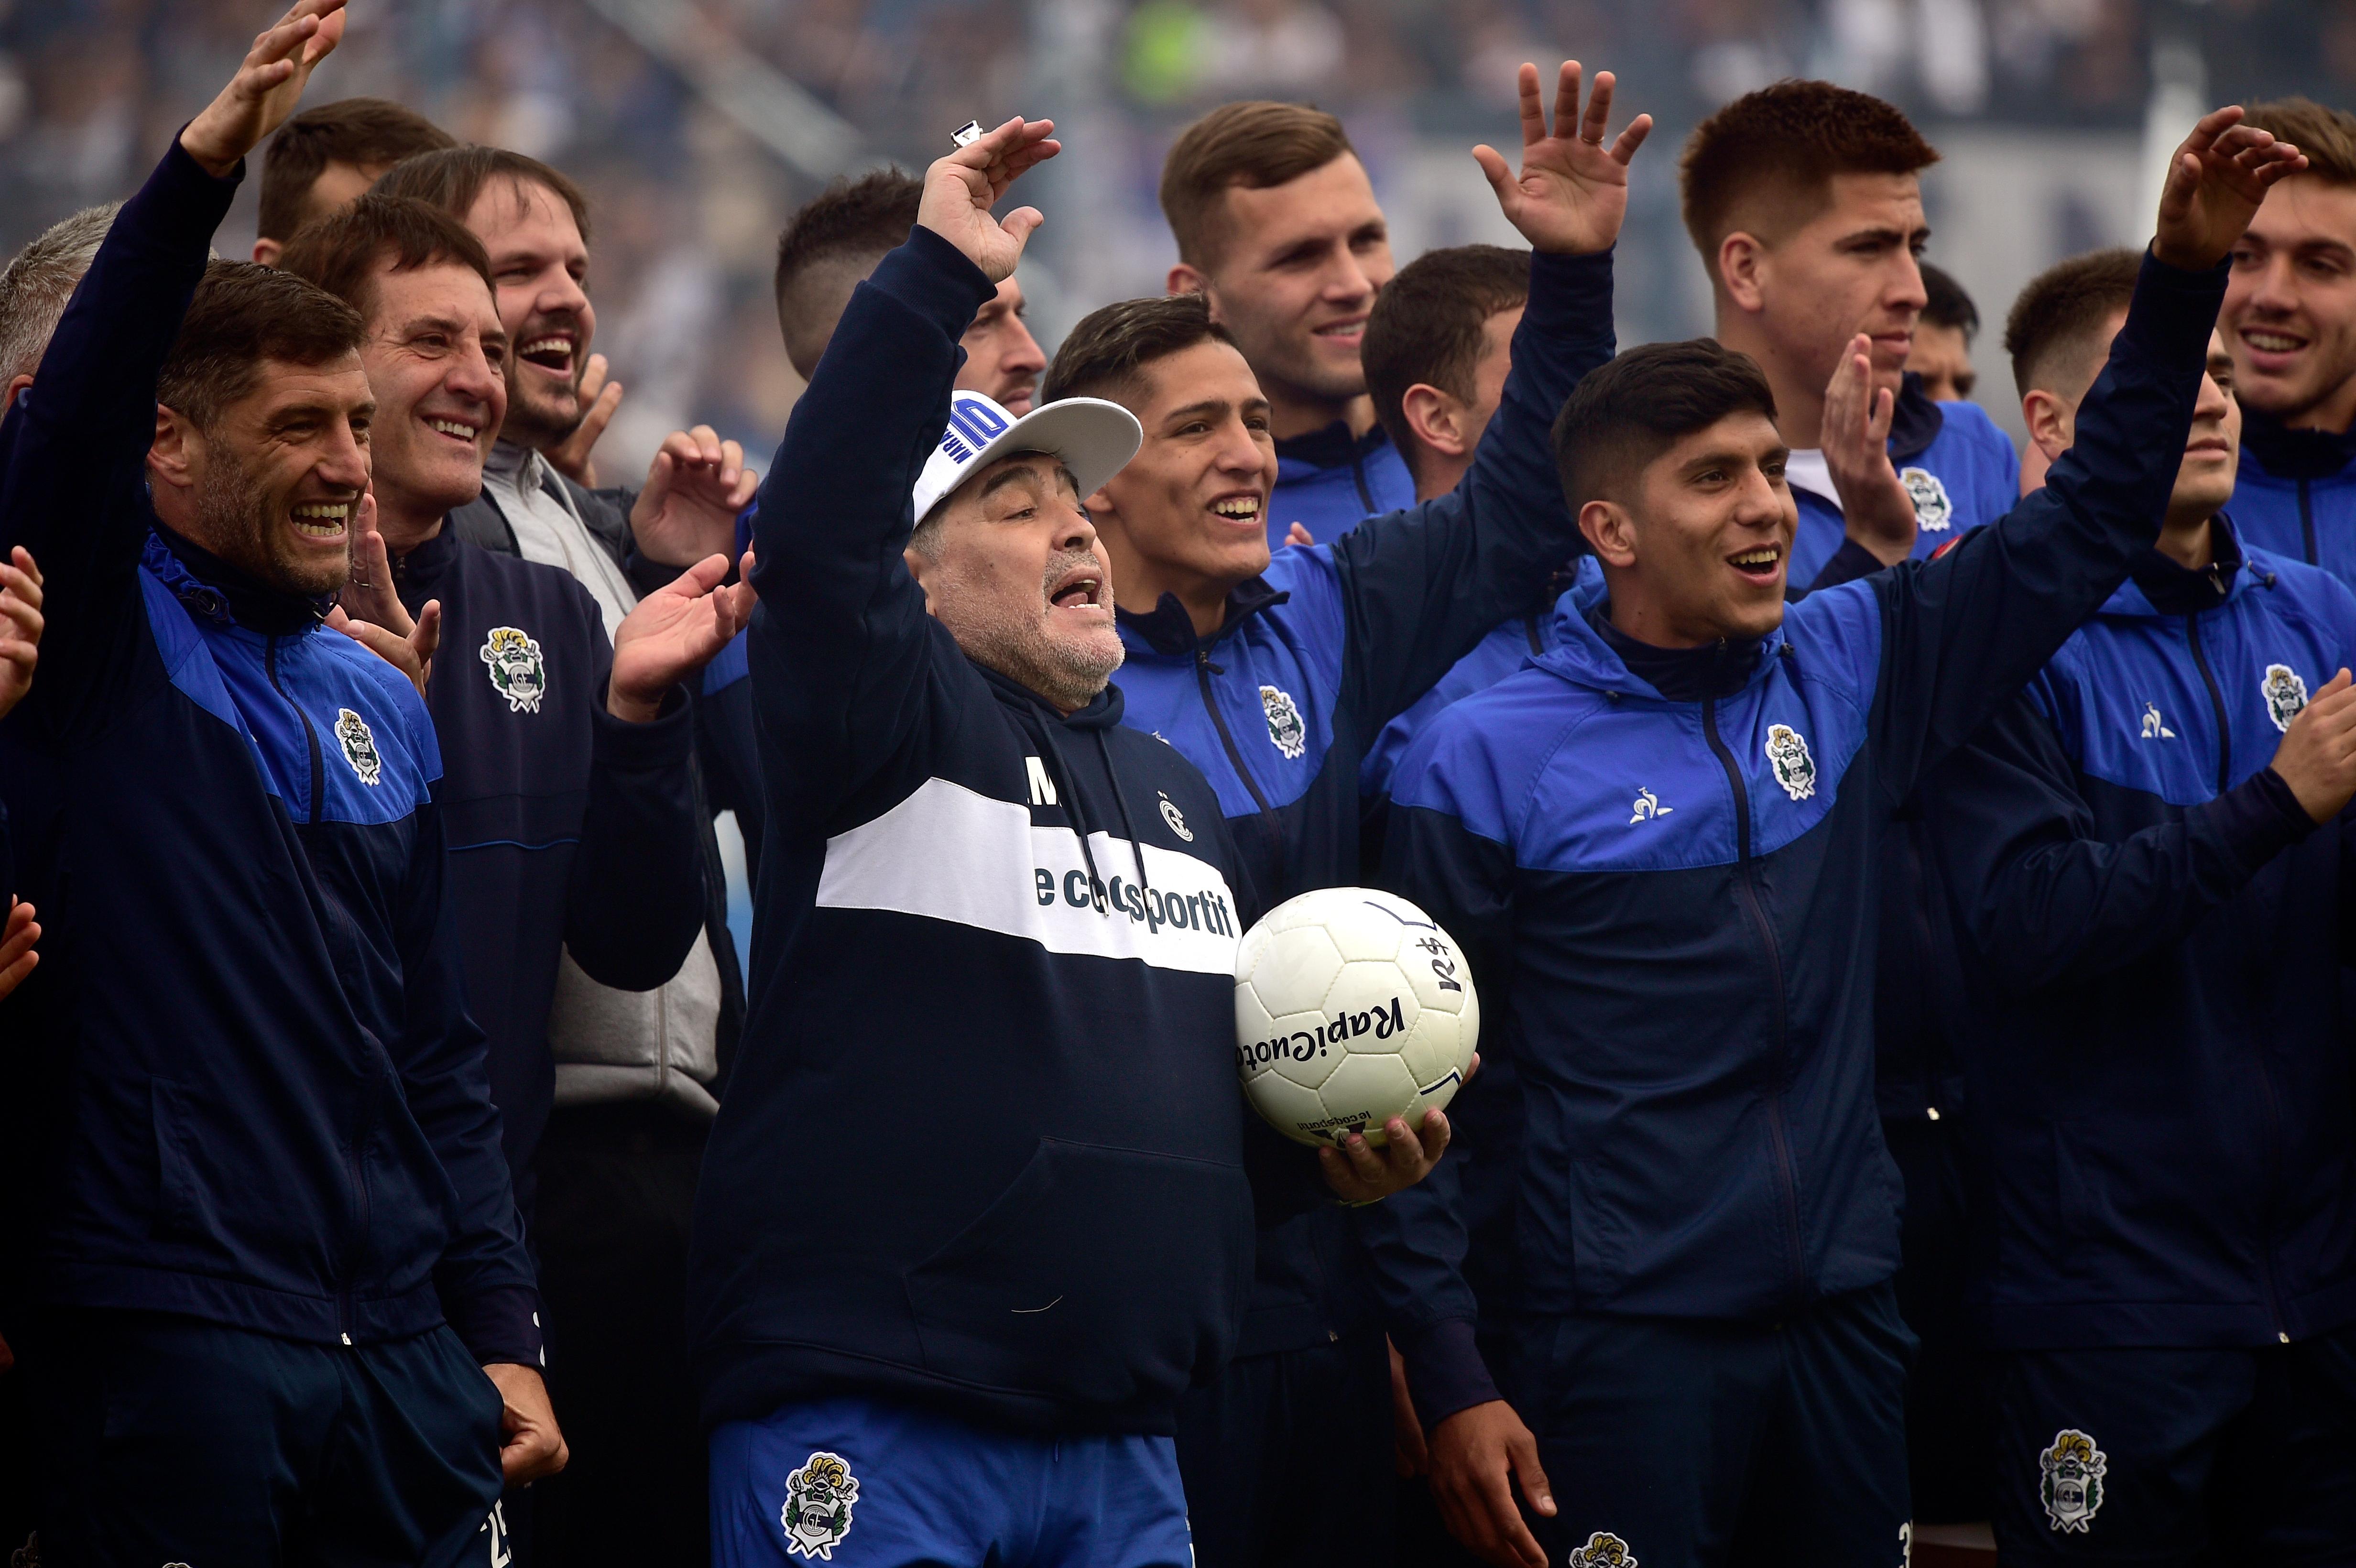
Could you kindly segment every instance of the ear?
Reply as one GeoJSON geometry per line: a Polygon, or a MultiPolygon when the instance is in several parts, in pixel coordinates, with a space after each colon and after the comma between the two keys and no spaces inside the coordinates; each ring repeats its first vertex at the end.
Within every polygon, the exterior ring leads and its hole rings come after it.
{"type": "Polygon", "coordinates": [[[203,438],[185,417],[157,403],[155,429],[146,462],[152,483],[175,491],[189,489],[195,485],[203,455],[203,438]]]}
{"type": "Polygon", "coordinates": [[[4,392],[0,392],[0,416],[14,408],[19,396],[34,384],[35,378],[31,375],[18,374],[8,380],[4,392]]]}
{"type": "Polygon", "coordinates": [[[2023,419],[2031,440],[2049,463],[2058,459],[2073,443],[2074,411],[2051,392],[2041,389],[2029,391],[2022,400],[2023,419]]]}
{"type": "Polygon", "coordinates": [[[1210,281],[1206,274],[1189,263],[1182,261],[1171,266],[1165,280],[1165,293],[1171,297],[1193,293],[1210,294],[1210,281]]]}
{"type": "Polygon", "coordinates": [[[1767,264],[1767,248],[1750,233],[1738,230],[1726,236],[1719,244],[1717,258],[1719,288],[1737,307],[1748,314],[1756,314],[1763,308],[1763,276],[1767,264]]]}
{"type": "Polygon", "coordinates": [[[1581,533],[1603,564],[1624,571],[1636,563],[1633,516],[1618,503],[1603,500],[1592,500],[1582,506],[1577,520],[1581,533]]]}
{"type": "Polygon", "coordinates": [[[928,615],[937,614],[928,575],[937,570],[936,564],[911,547],[904,549],[904,560],[925,597],[926,610],[928,615]]]}
{"type": "Polygon", "coordinates": [[[1402,414],[1411,432],[1420,443],[1451,457],[1461,457],[1468,451],[1462,430],[1464,406],[1450,393],[1426,383],[1416,383],[1407,389],[1402,398],[1402,414]]]}
{"type": "Polygon", "coordinates": [[[255,263],[267,267],[275,268],[279,263],[283,251],[283,244],[278,240],[266,238],[257,238],[253,243],[252,259],[255,263]]]}

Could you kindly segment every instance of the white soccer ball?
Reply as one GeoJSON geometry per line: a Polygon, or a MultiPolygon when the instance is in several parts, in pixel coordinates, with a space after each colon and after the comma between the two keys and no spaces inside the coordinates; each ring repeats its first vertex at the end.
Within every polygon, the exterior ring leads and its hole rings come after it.
{"type": "Polygon", "coordinates": [[[1251,1104],[1276,1129],[1303,1145],[1338,1145],[1355,1130],[1377,1146],[1387,1141],[1381,1127],[1393,1115],[1418,1126],[1426,1108],[1447,1105],[1470,1069],[1478,1036],[1479,1008],[1468,966],[1453,940],[1413,903],[1387,892],[1355,887],[1319,890],[1292,898],[1269,912],[1245,935],[1238,949],[1235,991],[1239,1077],[1251,1104]]]}

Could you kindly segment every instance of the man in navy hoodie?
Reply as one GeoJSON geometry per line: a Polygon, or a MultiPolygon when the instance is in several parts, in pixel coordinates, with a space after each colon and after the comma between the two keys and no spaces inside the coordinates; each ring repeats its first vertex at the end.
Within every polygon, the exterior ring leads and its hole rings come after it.
{"type": "Polygon", "coordinates": [[[1514,1229],[1518,1276],[1503,1388],[1477,1349],[1451,1176],[1368,1212],[1369,1224],[1411,1232],[1422,1269],[1383,1274],[1410,1381],[1431,1435],[1434,1491],[1459,1536],[1495,1561],[1528,1563],[1870,1562],[1902,1555],[1909,1524],[1902,1402],[1909,1336],[1893,1306],[1897,1182],[1874,1115],[1872,1021],[1877,881],[1886,819],[1924,765],[1966,740],[2113,590],[2156,532],[2196,401],[2228,248],[2294,154],[2225,109],[2203,119],[2174,160],[2135,305],[2048,487],[1944,555],[1783,603],[1796,517],[1769,384],[1752,362],[1707,340],[1639,348],[1582,381],[1555,427],[1563,486],[1603,568],[1608,597],[1564,621],[1557,650],[1440,717],[1397,773],[1386,874],[1465,944],[1524,1097],[1524,1147],[1514,1229]]]}
{"type": "MultiPolygon", "coordinates": [[[[1016,176],[1057,150],[1049,123],[1011,121],[930,167],[917,229],[856,290],[787,429],[758,507],[750,658],[770,808],[746,1037],[705,1161],[691,1270],[691,1317],[712,1445],[714,1559],[724,1565],[819,1559],[860,1568],[947,1563],[1175,1568],[1191,1558],[1172,1434],[1180,1394],[1226,1360],[1249,1280],[1255,1187],[1242,1171],[1243,1103],[1234,1079],[1233,959],[1243,915],[1218,796],[1178,751],[1124,723],[1110,578],[1082,502],[1137,450],[1137,421],[1114,403],[1076,399],[1016,419],[980,394],[951,394],[961,336],[1042,219],[1034,208],[989,215],[1016,176]]],[[[1444,1116],[1414,1131],[1394,1117],[1385,1149],[1317,1150],[1328,1184],[1348,1200],[1373,1200],[1420,1177],[1446,1142],[1444,1116]]]]}
{"type": "Polygon", "coordinates": [[[206,263],[246,154],[284,118],[343,27],[338,0],[305,0],[267,33],[121,214],[54,335],[34,389],[0,426],[0,545],[33,548],[47,577],[42,677],[6,724],[0,763],[28,889],[54,915],[48,962],[14,998],[6,1037],[6,1333],[28,1374],[44,1459],[40,1530],[60,1562],[268,1562],[296,1531],[322,1561],[452,1562],[472,1552],[500,1481],[552,1472],[563,1455],[540,1379],[536,1292],[487,1090],[482,1038],[460,1008],[432,723],[412,683],[321,618],[348,573],[353,514],[369,481],[359,319],[311,284],[246,263],[206,263]]]}
{"type": "MultiPolygon", "coordinates": [[[[2345,1562],[2356,1528],[2356,1117],[2343,1001],[2356,849],[2343,809],[2356,791],[2356,594],[2326,571],[2242,542],[2221,507],[2233,492],[2240,421],[2228,350],[2217,338],[2158,543],[2011,705],[1925,782],[1929,825],[1963,932],[1973,1017],[1961,1031],[1977,1169],[1985,1179],[1967,1299],[1973,1316],[1998,1349],[1996,1532],[2006,1563],[2191,1562],[2224,1551],[2271,1563],[2345,1562]]],[[[2118,316],[2068,263],[2025,289],[2012,341],[2041,444],[2064,451],[2118,316]]]]}

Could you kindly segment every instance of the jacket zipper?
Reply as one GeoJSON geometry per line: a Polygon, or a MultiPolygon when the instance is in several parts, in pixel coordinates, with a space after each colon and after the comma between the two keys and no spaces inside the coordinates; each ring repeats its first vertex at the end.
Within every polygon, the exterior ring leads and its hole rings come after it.
{"type": "Polygon", "coordinates": [[[2192,656],[2205,684],[2219,737],[2219,754],[2217,789],[2222,795],[2227,789],[2231,773],[2231,740],[2226,713],[2220,690],[2203,650],[2199,634],[2197,614],[2187,613],[2186,620],[2188,641],[2192,656]]]}
{"type": "Polygon", "coordinates": [[[302,723],[305,733],[310,770],[310,784],[307,821],[315,826],[320,819],[324,809],[324,778],[322,748],[308,713],[290,697],[279,680],[277,658],[280,639],[273,635],[266,643],[265,666],[267,677],[273,688],[295,713],[302,723]]]}
{"type": "Polygon", "coordinates": [[[1363,460],[1354,453],[1352,460],[1353,476],[1360,501],[1365,514],[1370,515],[1374,512],[1376,505],[1366,477],[1363,460]]]}
{"type": "Polygon", "coordinates": [[[2302,529],[2304,559],[2310,565],[2319,563],[2308,478],[2301,477],[2297,482],[2297,493],[2302,529]]]}
{"type": "Polygon", "coordinates": [[[1783,1104],[1782,1073],[1788,1068],[1789,1044],[1784,977],[1778,944],[1758,893],[1752,856],[1747,792],[1734,758],[1720,738],[1716,722],[1716,699],[1705,699],[1701,709],[1706,740],[1726,773],[1732,793],[1738,836],[1739,887],[1744,905],[1759,932],[1769,962],[1775,1006],[1777,1079],[1771,1085],[1768,1099],[1769,1125],[1777,1165],[1776,1176],[1783,1210],[1794,1295],[1804,1300],[1807,1295],[1794,1168],[1783,1104]]]}
{"type": "Polygon", "coordinates": [[[1200,694],[1232,766],[1254,802],[1268,827],[1280,860],[1282,842],[1280,825],[1275,813],[1246,765],[1215,700],[1210,679],[1210,664],[1207,649],[1198,648],[1195,662],[1200,694]]]}
{"type": "Polygon", "coordinates": [[[1533,655],[1541,655],[1545,652],[1541,636],[1539,618],[1537,614],[1533,613],[1526,617],[1525,629],[1530,650],[1533,655]]]}

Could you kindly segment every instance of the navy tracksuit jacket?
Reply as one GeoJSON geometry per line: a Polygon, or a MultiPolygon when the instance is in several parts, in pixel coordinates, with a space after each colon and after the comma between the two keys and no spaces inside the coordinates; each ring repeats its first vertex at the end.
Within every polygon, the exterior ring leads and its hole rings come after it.
{"type": "Polygon", "coordinates": [[[2019,1349],[2255,1346],[2310,1338],[2356,1319],[2356,1121],[2342,987],[2356,847],[2346,816],[2319,828],[2268,764],[2292,716],[2340,667],[2356,663],[2356,596],[2329,573],[2253,549],[2244,560],[2222,517],[2217,567],[2196,574],[2153,552],[2000,716],[1925,783],[1943,880],[1953,891],[1977,1012],[1963,1039],[1982,1183],[1971,1302],[1998,1346],[2019,1349]]]}
{"type": "Polygon", "coordinates": [[[1414,507],[1417,487],[1402,456],[1378,423],[1362,436],[1352,438],[1345,423],[1338,421],[1324,429],[1276,443],[1280,473],[1267,508],[1270,550],[1283,548],[1292,522],[1301,523],[1317,544],[1333,544],[1367,517],[1414,507]]]}
{"type": "Polygon", "coordinates": [[[2230,507],[2234,525],[2246,547],[2283,560],[2319,566],[2345,583],[2356,588],[2356,435],[2286,428],[2276,418],[2245,405],[2239,471],[2230,507]]]}
{"type": "MultiPolygon", "coordinates": [[[[1919,376],[1904,376],[1889,440],[1890,455],[1915,506],[1918,530],[1914,557],[1922,560],[1972,528],[1989,523],[2008,511],[2019,497],[2019,457],[2009,439],[1976,403],[1934,401],[1922,392],[1919,376]]],[[[1814,582],[1843,544],[1846,532],[1838,506],[1823,496],[1794,486],[1801,519],[1792,549],[1787,580],[1795,584],[1814,582]]]]}
{"type": "MultiPolygon", "coordinates": [[[[2156,533],[2190,420],[2225,270],[2190,275],[2147,259],[2129,318],[2080,415],[2078,443],[2045,488],[1944,555],[1807,596],[1762,643],[1722,649],[1723,681],[1702,701],[1665,699],[1583,618],[1565,617],[1561,645],[1525,671],[1443,713],[1394,777],[1389,877],[1463,943],[1491,1012],[1486,1044],[1512,1056],[1526,1109],[1516,1220],[1523,1309],[1759,1321],[1885,1282],[1897,1265],[1896,1180],[1874,1114],[1872,1028],[1878,864],[1887,817],[1925,766],[1966,740],[2105,598],[2156,533]]],[[[1427,1424],[1496,1394],[1472,1341],[1478,1305],[1462,1281],[1463,1232],[1445,1161],[1427,1182],[1371,1210],[1387,1314],[1427,1424]]]]}
{"type": "Polygon", "coordinates": [[[706,913],[700,828],[691,766],[693,716],[682,690],[647,725],[615,719],[605,707],[613,654],[595,600],[566,571],[467,544],[447,528],[391,562],[395,588],[412,614],[430,598],[443,604],[443,639],[427,697],[446,768],[441,796],[469,1012],[487,1034],[490,1084],[511,1172],[529,1211],[531,1158],[552,1108],[555,1072],[546,1025],[563,951],[599,984],[639,991],[659,987],[680,968],[706,913]]]}
{"type": "Polygon", "coordinates": [[[7,1005],[0,1147],[6,1151],[5,1307],[142,1308],[327,1346],[396,1339],[449,1322],[478,1360],[538,1361],[537,1295],[487,1088],[483,1038],[463,1011],[444,868],[440,756],[425,705],[403,676],[320,620],[324,606],[257,585],[191,544],[159,536],[144,484],[158,376],[237,183],[211,178],[177,144],[115,222],[52,337],[33,390],[0,425],[0,549],[27,545],[47,574],[47,625],[38,681],[0,731],[0,773],[14,819],[23,888],[45,916],[45,962],[7,1005]]]}

